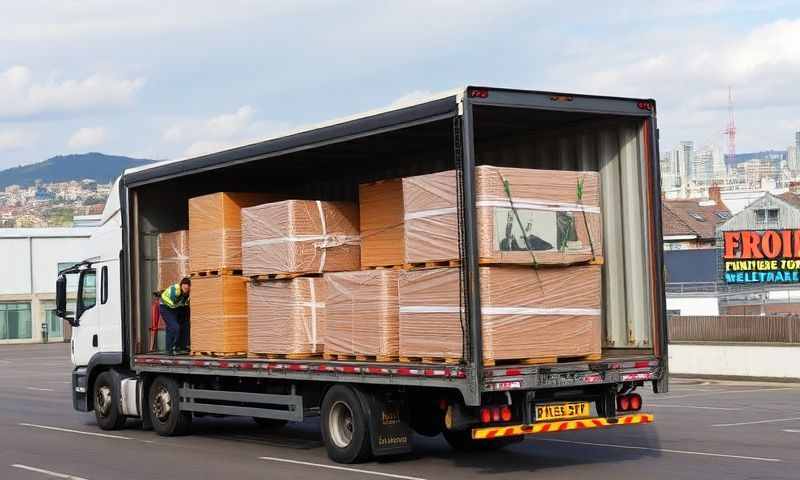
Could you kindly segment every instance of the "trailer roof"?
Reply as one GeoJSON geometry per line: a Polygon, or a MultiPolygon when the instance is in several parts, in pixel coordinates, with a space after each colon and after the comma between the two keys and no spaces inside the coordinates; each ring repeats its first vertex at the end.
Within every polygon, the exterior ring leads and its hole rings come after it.
{"type": "MultiPolygon", "coordinates": [[[[128,186],[134,186],[211,169],[220,166],[245,162],[280,154],[365,136],[383,131],[387,131],[455,116],[457,115],[461,96],[470,89],[483,89],[508,95],[525,94],[537,94],[559,99],[564,98],[594,101],[596,107],[599,102],[600,110],[607,110],[609,105],[616,105],[620,102],[649,102],[655,107],[653,99],[645,99],[497,88],[491,87],[464,87],[439,93],[427,98],[336,119],[256,143],[244,145],[204,155],[179,159],[168,160],[126,170],[123,175],[123,183],[128,186]]],[[[491,105],[498,103],[477,98],[476,103],[491,105]]],[[[647,114],[647,112],[626,111],[621,113],[647,114]]],[[[582,110],[578,105],[570,105],[572,110],[582,110]]]]}

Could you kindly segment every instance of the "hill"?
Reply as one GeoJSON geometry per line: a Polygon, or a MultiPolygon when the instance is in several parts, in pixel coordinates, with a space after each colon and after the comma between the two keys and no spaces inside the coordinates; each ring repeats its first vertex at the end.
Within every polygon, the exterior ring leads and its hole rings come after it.
{"type": "Polygon", "coordinates": [[[47,182],[56,182],[87,179],[93,179],[100,183],[108,183],[120,175],[124,169],[140,166],[152,162],[152,160],[138,159],[122,156],[107,155],[95,152],[90,153],[56,156],[41,162],[8,169],[0,171],[0,189],[4,188],[9,185],[17,184],[23,186],[33,185],[37,179],[47,182]]]}

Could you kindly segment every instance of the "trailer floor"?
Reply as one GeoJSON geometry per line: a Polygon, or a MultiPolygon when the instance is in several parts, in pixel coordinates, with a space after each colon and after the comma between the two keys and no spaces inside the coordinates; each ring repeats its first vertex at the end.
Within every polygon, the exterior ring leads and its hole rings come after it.
{"type": "Polygon", "coordinates": [[[319,423],[292,425],[277,433],[261,430],[249,419],[199,419],[190,437],[165,438],[130,427],[117,432],[104,432],[96,428],[93,415],[74,412],[71,407],[68,346],[63,344],[0,347],[0,479],[52,479],[54,473],[90,480],[160,478],[195,480],[204,478],[269,479],[460,479],[484,478],[501,479],[636,478],[661,479],[748,478],[797,479],[800,468],[800,385],[741,382],[704,382],[685,379],[675,380],[671,394],[656,396],[645,393],[645,408],[656,415],[655,425],[566,433],[530,438],[503,451],[483,454],[455,454],[441,438],[414,437],[415,449],[410,456],[353,466],[338,466],[329,461],[320,442],[319,423]]]}

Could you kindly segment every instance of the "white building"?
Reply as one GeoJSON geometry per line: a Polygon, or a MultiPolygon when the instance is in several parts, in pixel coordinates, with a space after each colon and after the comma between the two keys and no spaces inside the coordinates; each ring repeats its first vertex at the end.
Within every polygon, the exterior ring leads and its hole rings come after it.
{"type": "Polygon", "coordinates": [[[59,270],[84,259],[84,249],[94,228],[46,228],[0,229],[0,262],[4,274],[0,276],[0,344],[11,343],[41,343],[46,332],[49,341],[60,341],[64,339],[65,329],[62,320],[55,316],[55,282],[59,270]]]}

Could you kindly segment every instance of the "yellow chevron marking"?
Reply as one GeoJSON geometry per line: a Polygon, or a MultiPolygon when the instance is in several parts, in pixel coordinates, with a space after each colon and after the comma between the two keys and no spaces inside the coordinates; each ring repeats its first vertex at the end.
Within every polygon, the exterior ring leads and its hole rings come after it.
{"type": "Polygon", "coordinates": [[[654,420],[654,415],[647,413],[636,414],[624,415],[611,419],[598,417],[578,420],[557,421],[537,423],[530,425],[518,425],[503,427],[499,427],[477,428],[472,430],[472,439],[488,439],[509,436],[556,432],[575,430],[629,425],[645,423],[652,423],[654,420]]]}

